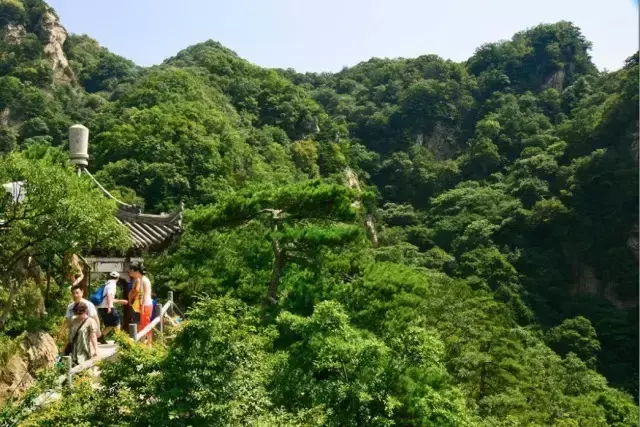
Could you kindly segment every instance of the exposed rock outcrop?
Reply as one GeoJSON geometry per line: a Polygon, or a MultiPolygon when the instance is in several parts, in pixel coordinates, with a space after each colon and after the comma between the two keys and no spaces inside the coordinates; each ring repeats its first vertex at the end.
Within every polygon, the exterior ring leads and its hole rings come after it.
{"type": "Polygon", "coordinates": [[[441,123],[437,123],[431,133],[426,138],[421,133],[417,139],[426,143],[427,148],[432,152],[436,160],[444,160],[452,158],[456,152],[456,141],[451,137],[452,133],[451,129],[441,123]]]}
{"type": "MultiPolygon", "coordinates": [[[[356,190],[360,190],[360,187],[358,178],[354,171],[349,167],[344,170],[346,181],[346,185],[350,188],[356,190]]],[[[351,206],[357,209],[361,208],[361,203],[358,199],[351,204],[351,206]]]]}
{"type": "MultiPolygon", "coordinates": [[[[42,22],[43,26],[47,31],[49,38],[42,48],[51,65],[54,80],[58,82],[64,82],[68,83],[75,82],[76,78],[69,64],[64,52],[63,47],[67,37],[67,33],[63,26],[59,23],[58,19],[53,12],[50,10],[44,14],[42,22]]],[[[22,25],[16,24],[9,24],[0,30],[0,35],[6,43],[21,44],[26,34],[26,30],[22,25]]]]}
{"type": "Polygon", "coordinates": [[[34,332],[26,335],[20,345],[18,351],[9,357],[6,364],[0,367],[0,404],[10,398],[18,396],[29,388],[35,381],[35,372],[44,368],[49,368],[53,366],[59,353],[55,341],[49,334],[42,332],[34,332]]]}
{"type": "Polygon", "coordinates": [[[61,82],[65,82],[69,83],[75,81],[75,76],[64,53],[63,46],[67,36],[66,30],[60,25],[56,16],[50,11],[45,14],[43,21],[49,32],[49,40],[44,47],[44,51],[49,59],[53,70],[54,80],[61,82]]]}
{"type": "Polygon", "coordinates": [[[10,124],[10,112],[9,108],[4,108],[6,109],[0,110],[0,125],[7,126],[10,124]]]}
{"type": "Polygon", "coordinates": [[[375,246],[378,244],[378,240],[377,233],[375,227],[374,219],[372,215],[367,215],[367,217],[365,223],[366,228],[368,236],[372,244],[375,246]]]}
{"type": "Polygon", "coordinates": [[[571,289],[571,295],[592,295],[602,297],[618,309],[622,310],[631,309],[637,307],[638,303],[637,299],[621,299],[616,289],[618,284],[611,282],[604,282],[598,278],[594,270],[589,266],[574,264],[574,284],[571,289]]]}
{"type": "Polygon", "coordinates": [[[59,353],[57,346],[54,340],[49,334],[40,331],[27,334],[22,345],[28,364],[29,371],[34,372],[39,369],[44,368],[48,368],[53,366],[59,353]]]}
{"type": "Polygon", "coordinates": [[[1,403],[12,397],[18,396],[29,388],[35,381],[28,369],[28,363],[22,358],[20,354],[13,354],[8,360],[6,364],[0,372],[0,403],[1,403]]]}
{"type": "Polygon", "coordinates": [[[23,26],[18,24],[7,24],[4,29],[4,41],[10,43],[17,44],[21,44],[26,32],[23,26]]]}
{"type": "MultiPolygon", "coordinates": [[[[378,241],[377,233],[375,227],[374,219],[372,215],[368,214],[365,220],[365,227],[369,238],[373,245],[377,245],[378,241]]],[[[356,173],[348,166],[345,170],[346,183],[349,188],[357,190],[361,189],[358,177],[356,173]]],[[[360,208],[363,204],[359,201],[355,201],[352,205],[356,208],[360,208]]]]}
{"type": "Polygon", "coordinates": [[[347,182],[347,186],[350,188],[360,190],[360,187],[358,178],[354,171],[349,167],[345,168],[345,173],[347,182]]]}
{"type": "Polygon", "coordinates": [[[553,88],[559,91],[562,91],[564,86],[565,76],[566,74],[564,69],[559,69],[550,76],[546,81],[543,87],[546,88],[553,88]]]}
{"type": "Polygon", "coordinates": [[[311,132],[314,134],[316,134],[320,132],[320,129],[318,119],[315,115],[312,120],[311,127],[311,132]]]}

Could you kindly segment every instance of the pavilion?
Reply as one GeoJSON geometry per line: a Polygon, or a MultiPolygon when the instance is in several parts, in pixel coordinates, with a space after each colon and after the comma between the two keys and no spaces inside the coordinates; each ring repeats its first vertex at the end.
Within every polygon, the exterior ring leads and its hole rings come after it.
{"type": "Polygon", "coordinates": [[[145,214],[139,207],[127,204],[117,199],[96,180],[87,169],[89,156],[88,151],[88,142],[89,130],[84,126],[77,124],[70,127],[69,137],[70,161],[77,167],[78,175],[87,175],[103,193],[107,197],[115,201],[118,207],[115,213],[116,219],[129,230],[129,245],[124,253],[114,253],[97,248],[89,249],[84,259],[89,269],[88,280],[92,279],[112,271],[119,271],[125,278],[130,265],[142,261],[145,254],[156,253],[166,249],[173,239],[182,232],[182,223],[184,208],[184,203],[180,204],[173,212],[157,214],[145,214]]]}

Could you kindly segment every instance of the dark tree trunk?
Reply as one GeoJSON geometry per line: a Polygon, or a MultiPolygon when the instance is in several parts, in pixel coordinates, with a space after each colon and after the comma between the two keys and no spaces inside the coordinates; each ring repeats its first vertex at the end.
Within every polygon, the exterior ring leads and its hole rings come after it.
{"type": "Polygon", "coordinates": [[[284,263],[285,259],[284,252],[280,246],[279,242],[274,238],[272,241],[272,247],[274,255],[274,259],[271,277],[269,286],[267,294],[267,301],[273,304],[277,303],[277,293],[279,284],[282,274],[284,267],[284,263]]]}
{"type": "MultiPolygon", "coordinates": [[[[132,309],[130,304],[122,305],[123,317],[121,327],[125,332],[128,331],[129,324],[132,322],[132,309]]],[[[128,299],[128,282],[121,278],[118,282],[118,286],[121,292],[121,299],[128,299]]]]}
{"type": "Polygon", "coordinates": [[[13,301],[17,292],[17,284],[10,280],[7,281],[10,283],[10,292],[7,300],[5,305],[2,310],[2,314],[0,316],[0,329],[3,328],[10,313],[12,307],[13,301]]]}
{"type": "Polygon", "coordinates": [[[89,266],[83,263],[81,265],[83,276],[83,278],[79,284],[82,287],[84,298],[88,299],[90,295],[89,292],[89,286],[90,282],[89,279],[90,271],[89,266]]]}
{"type": "Polygon", "coordinates": [[[276,237],[275,234],[277,232],[280,219],[281,210],[269,209],[265,209],[265,212],[271,213],[272,227],[272,231],[275,235],[272,238],[272,249],[274,256],[274,258],[271,277],[267,293],[266,304],[277,304],[277,298],[278,288],[284,267],[285,261],[285,256],[284,251],[276,237]]]}
{"type": "Polygon", "coordinates": [[[486,364],[483,364],[482,366],[480,380],[480,386],[479,384],[480,392],[480,398],[484,398],[486,391],[486,364]]]}
{"type": "Polygon", "coordinates": [[[50,259],[47,264],[47,271],[46,273],[47,277],[46,282],[46,286],[44,298],[45,312],[49,304],[50,291],[51,275],[51,265],[52,263],[50,259]]]}
{"type": "MultiPolygon", "coordinates": [[[[483,363],[482,366],[481,371],[479,389],[480,387],[480,398],[484,397],[486,393],[487,368],[487,363],[483,363]]],[[[491,342],[490,342],[488,343],[487,343],[485,352],[487,353],[490,351],[491,347],[491,342]]]]}

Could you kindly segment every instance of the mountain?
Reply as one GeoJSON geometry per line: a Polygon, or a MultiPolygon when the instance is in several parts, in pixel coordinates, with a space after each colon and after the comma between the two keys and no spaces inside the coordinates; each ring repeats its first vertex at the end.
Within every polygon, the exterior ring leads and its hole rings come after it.
{"type": "MultiPolygon", "coordinates": [[[[563,425],[638,426],[637,407],[628,394],[638,397],[638,52],[632,55],[621,70],[599,73],[589,57],[590,44],[575,25],[565,21],[524,30],[509,40],[483,45],[463,64],[426,54],[417,58],[373,59],[335,73],[301,73],[257,67],[213,40],[189,47],[155,67],[144,68],[107,50],[87,35],[67,35],[54,11],[41,0],[0,0],[0,149],[8,162],[12,155],[41,157],[64,150],[68,125],[78,121],[90,128],[90,169],[118,198],[157,213],[187,203],[186,231],[174,248],[150,261],[157,292],[174,289],[190,320],[171,344],[148,352],[122,341],[121,361],[103,368],[104,390],[78,389],[44,413],[31,415],[25,425],[80,423],[143,425],[161,422],[171,425],[563,425]],[[82,401],[84,395],[101,402],[100,411],[82,401]],[[148,397],[142,407],[130,389],[148,397]],[[268,287],[272,304],[263,304],[268,287]]],[[[29,300],[18,299],[16,314],[2,333],[11,339],[24,332],[29,300]]],[[[0,279],[0,304],[6,301],[0,279]]]]}

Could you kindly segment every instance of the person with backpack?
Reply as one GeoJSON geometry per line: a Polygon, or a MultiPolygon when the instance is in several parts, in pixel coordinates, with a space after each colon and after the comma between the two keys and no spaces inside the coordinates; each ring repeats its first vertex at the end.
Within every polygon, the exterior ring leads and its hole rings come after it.
{"type": "Polygon", "coordinates": [[[109,275],[109,280],[96,291],[90,298],[91,302],[97,306],[100,318],[104,327],[101,332],[100,343],[106,344],[105,336],[112,330],[119,331],[121,326],[119,314],[113,304],[128,304],[127,300],[116,299],[117,282],[120,277],[119,272],[113,271],[109,275]]]}
{"type": "Polygon", "coordinates": [[[89,308],[85,302],[81,301],[74,305],[72,311],[75,316],[71,324],[69,336],[69,341],[64,351],[64,355],[70,355],[74,364],[78,365],[98,355],[98,348],[97,335],[99,331],[99,327],[94,319],[88,315],[89,308]]]}

